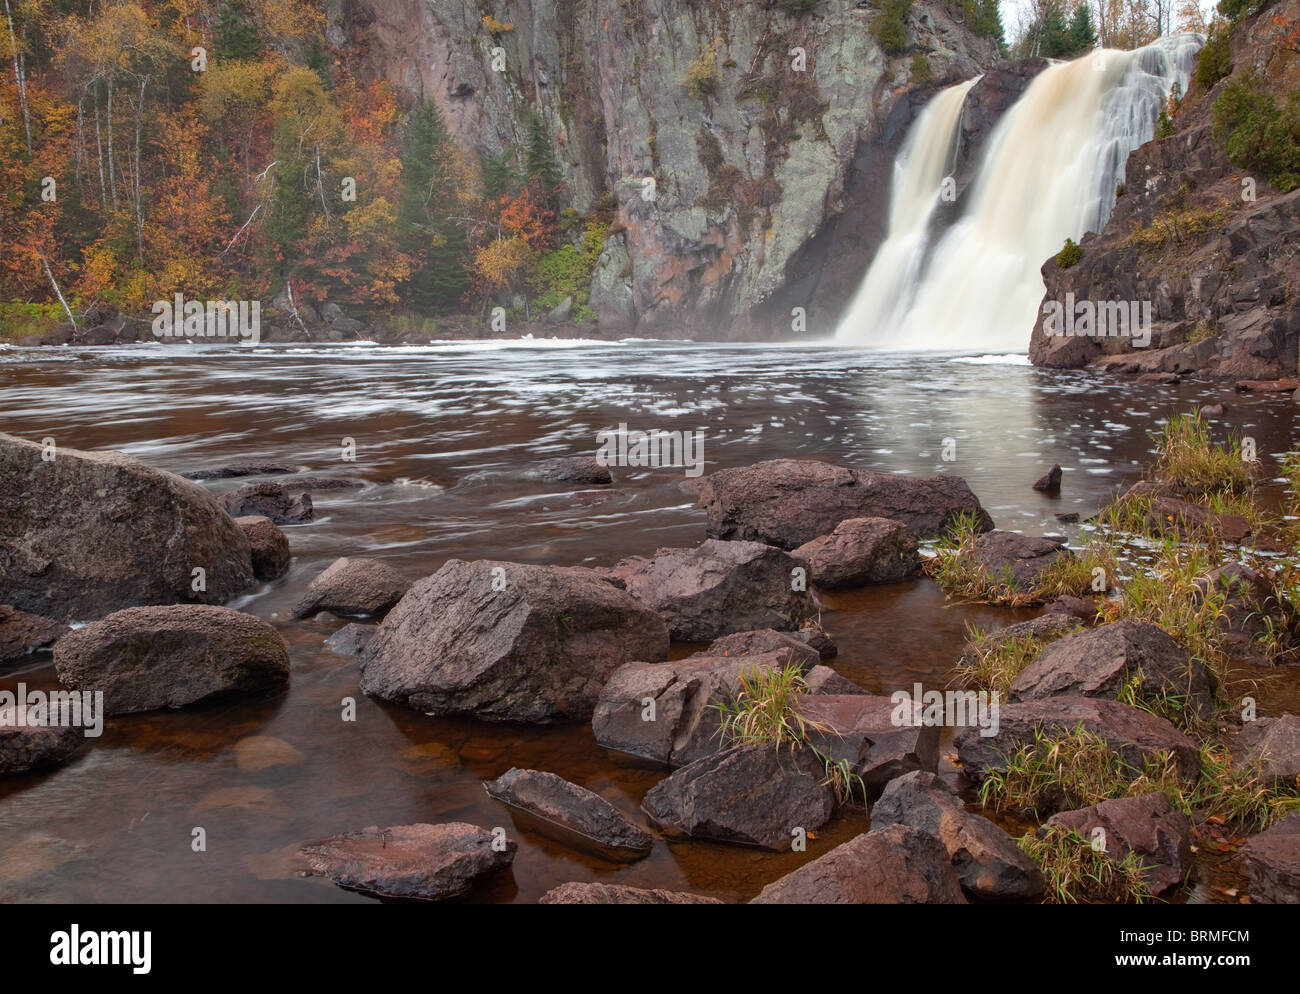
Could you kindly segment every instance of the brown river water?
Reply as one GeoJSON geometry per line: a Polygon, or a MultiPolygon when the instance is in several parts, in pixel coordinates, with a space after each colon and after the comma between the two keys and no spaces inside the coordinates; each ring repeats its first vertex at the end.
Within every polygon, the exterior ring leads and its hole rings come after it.
{"type": "MultiPolygon", "coordinates": [[[[665,774],[600,750],[589,727],[516,727],[430,717],[368,699],[359,692],[357,664],[322,647],[343,621],[287,621],[290,608],[312,577],[340,555],[381,558],[415,580],[452,558],[594,565],[704,540],[704,515],[682,489],[681,469],[614,469],[615,485],[601,493],[492,475],[550,456],[592,453],[602,427],[703,431],[707,471],[779,457],[802,457],[907,474],[955,473],[966,479],[1000,528],[1086,540],[1079,526],[1058,523],[1056,513],[1092,514],[1114,491],[1136,480],[1152,458],[1151,432],[1168,414],[1219,400],[1229,405],[1220,430],[1253,436],[1271,477],[1279,455],[1296,445],[1296,415],[1289,396],[1238,396],[1225,384],[1150,385],[1088,372],[1035,370],[1022,357],[885,355],[828,347],[538,341],[410,348],[142,346],[60,350],[0,348],[0,431],[80,449],[118,449],[176,473],[241,461],[282,462],[368,482],[363,490],[314,492],[316,520],[286,528],[294,558],[289,574],[230,605],[272,621],[290,646],[293,669],[288,691],[265,699],[109,719],[104,734],[59,769],[0,780],[0,901],[359,902],[374,900],[292,872],[289,857],[300,843],[367,826],[456,820],[506,828],[519,847],[512,871],[472,900],[534,902],[548,889],[571,879],[686,890],[736,901],[868,827],[862,810],[839,817],[800,853],[775,854],[702,842],[658,842],[648,859],[612,864],[517,827],[480,784],[515,766],[548,770],[595,791],[637,820],[641,797],[665,774]],[[1062,496],[1050,499],[1029,486],[1055,462],[1065,469],[1062,496]],[[339,717],[344,696],[357,698],[357,721],[339,717]],[[195,825],[206,829],[207,852],[190,850],[195,825]],[[262,738],[271,737],[291,746],[268,758],[262,738]],[[940,459],[944,438],[956,439],[956,461],[940,459]],[[355,440],[355,462],[340,458],[344,438],[355,440]]],[[[823,597],[822,622],[841,648],[831,666],[872,692],[945,685],[968,622],[987,628],[1035,613],[948,604],[933,582],[920,581],[823,597]]],[[[0,674],[0,689],[54,684],[47,655],[0,674]]],[[[1260,691],[1261,710],[1300,710],[1300,695],[1292,682],[1260,691]]],[[[1217,890],[1202,882],[1187,899],[1216,901],[1217,890]]],[[[1206,866],[1210,882],[1232,882],[1236,873],[1206,866]]],[[[248,481],[212,481],[213,493],[248,481]]]]}

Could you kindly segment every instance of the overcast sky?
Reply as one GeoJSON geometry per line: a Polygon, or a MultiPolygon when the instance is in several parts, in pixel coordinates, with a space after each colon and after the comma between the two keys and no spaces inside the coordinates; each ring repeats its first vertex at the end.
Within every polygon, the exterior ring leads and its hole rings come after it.
{"type": "MultiPolygon", "coordinates": [[[[1012,41],[1015,37],[1019,20],[1016,12],[1023,6],[1029,6],[1024,0],[1001,0],[1001,9],[1004,28],[1008,42],[1012,41]]],[[[1212,16],[1219,0],[1199,0],[1200,7],[1207,20],[1212,16]]]]}

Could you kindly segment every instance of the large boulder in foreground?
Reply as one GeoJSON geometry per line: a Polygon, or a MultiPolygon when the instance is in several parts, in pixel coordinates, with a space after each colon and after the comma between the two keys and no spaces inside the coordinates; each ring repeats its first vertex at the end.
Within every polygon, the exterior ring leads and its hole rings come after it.
{"type": "Polygon", "coordinates": [[[103,692],[105,714],[124,714],[164,708],[177,708],[220,696],[278,688],[289,681],[290,664],[286,646],[272,626],[257,617],[222,607],[196,605],[127,608],[74,631],[55,644],[54,663],[59,680],[71,690],[103,692]]]}
{"type": "Polygon", "coordinates": [[[612,884],[570,882],[551,889],[539,899],[539,904],[614,905],[717,904],[723,904],[718,899],[682,892],[676,892],[659,889],[648,889],[612,884]]]}
{"type": "Polygon", "coordinates": [[[29,716],[25,702],[0,708],[0,775],[23,773],[29,770],[57,765],[65,761],[85,743],[85,727],[72,725],[44,725],[45,718],[37,715],[29,716]]]}
{"type": "Polygon", "coordinates": [[[454,822],[441,824],[415,824],[382,829],[375,826],[303,846],[300,851],[312,873],[325,876],[341,887],[383,897],[437,901],[458,897],[470,892],[478,882],[511,866],[518,844],[508,840],[495,849],[493,833],[474,825],[454,822]]]}
{"type": "Polygon", "coordinates": [[[1045,647],[1012,681],[1009,694],[1013,700],[1036,700],[1051,696],[1074,695],[1114,698],[1125,685],[1137,680],[1140,695],[1151,701],[1162,695],[1181,700],[1183,709],[1209,717],[1214,711],[1214,683],[1208,668],[1157,626],[1131,619],[1069,634],[1045,647]]]}
{"type": "Polygon", "coordinates": [[[621,666],[635,660],[657,661],[667,658],[669,639],[664,621],[596,571],[578,567],[534,566],[507,562],[450,560],[436,573],[417,582],[389,613],[361,654],[362,688],[367,694],[406,705],[430,715],[469,714],[484,720],[543,723],[589,719],[606,680],[621,666]]]}
{"type": "Polygon", "coordinates": [[[947,850],[934,836],[901,824],[894,824],[883,829],[858,836],[811,862],[767,885],[751,903],[761,904],[967,904],[947,850]]]}
{"type": "Polygon", "coordinates": [[[342,557],[336,560],[312,580],[303,596],[293,608],[292,617],[300,619],[320,611],[327,611],[339,616],[380,617],[387,613],[411,587],[410,581],[392,567],[379,560],[342,557]]]}
{"type": "Polygon", "coordinates": [[[796,548],[791,555],[808,565],[813,583],[829,589],[902,582],[918,573],[920,565],[916,541],[903,523],[886,518],[865,517],[845,519],[828,535],[819,537],[796,548]]]}
{"type": "Polygon", "coordinates": [[[1030,899],[1041,893],[1044,883],[1041,872],[1007,832],[988,819],[968,811],[960,799],[935,774],[917,771],[891,781],[871,809],[871,830],[875,832],[894,824],[902,824],[934,836],[944,845],[964,889],[973,896],[987,900],[1030,899]]]}
{"type": "Polygon", "coordinates": [[[626,586],[627,593],[665,618],[673,640],[706,641],[734,632],[762,629],[795,630],[816,611],[807,589],[796,589],[794,570],[801,564],[782,549],[756,542],[708,540],[696,549],[658,549],[652,558],[632,557],[621,561],[609,572],[626,586]]]}
{"type": "Polygon", "coordinates": [[[617,860],[629,861],[648,856],[653,844],[653,836],[626,818],[611,804],[595,793],[548,772],[513,768],[494,781],[483,783],[489,796],[529,816],[523,827],[534,827],[567,843],[574,835],[591,844],[596,851],[617,860]]]}
{"type": "Polygon", "coordinates": [[[0,604],[0,666],[20,661],[39,651],[47,649],[70,630],[67,626],[38,615],[19,610],[9,605],[0,604]]]}
{"type": "Polygon", "coordinates": [[[708,535],[721,539],[759,541],[790,550],[832,532],[843,521],[850,518],[881,517],[901,522],[917,539],[942,535],[959,514],[974,514],[981,531],[992,529],[993,523],[963,479],[954,476],[914,477],[849,469],[814,460],[779,459],[715,472],[700,480],[697,503],[708,512],[708,535]]]}
{"type": "Polygon", "coordinates": [[[0,581],[0,602],[62,622],[97,618],[123,607],[182,602],[223,603],[254,583],[250,545],[242,531],[202,487],[118,452],[87,452],[57,447],[51,461],[42,460],[43,446],[0,433],[0,581]],[[204,569],[205,590],[193,590],[194,569],[204,569]]]}
{"type": "Polygon", "coordinates": [[[1173,807],[1163,792],[1109,800],[1087,808],[1058,813],[1048,820],[1048,826],[1059,825],[1072,830],[1090,845],[1101,845],[1107,857],[1121,863],[1130,852],[1135,853],[1143,869],[1143,877],[1153,893],[1158,895],[1184,882],[1192,865],[1191,824],[1187,816],[1173,807]]]}
{"type": "Polygon", "coordinates": [[[1253,904],[1300,904],[1300,812],[1293,812],[1266,831],[1251,838],[1241,850],[1250,877],[1250,896],[1253,904]]]}
{"type": "Polygon", "coordinates": [[[696,761],[680,769],[646,793],[641,809],[664,830],[693,838],[755,846],[778,851],[789,849],[799,830],[812,834],[829,820],[835,808],[833,792],[824,782],[825,769],[807,749],[792,752],[769,745],[737,746],[696,761]]]}

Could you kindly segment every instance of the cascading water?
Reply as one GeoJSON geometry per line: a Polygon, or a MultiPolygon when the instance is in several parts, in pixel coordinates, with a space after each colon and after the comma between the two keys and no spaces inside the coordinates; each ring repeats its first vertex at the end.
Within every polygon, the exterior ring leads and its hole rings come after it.
{"type": "Polygon", "coordinates": [[[975,175],[963,216],[936,242],[927,236],[945,172],[952,155],[963,101],[976,80],[945,90],[933,99],[911,131],[896,161],[889,232],[836,334],[842,344],[897,350],[1024,351],[1044,292],[1040,271],[1043,260],[1059,251],[1066,239],[1101,229],[1113,206],[1129,152],[1153,137],[1156,119],[1175,82],[1185,91],[1202,37],[1188,34],[1169,37],[1133,52],[1100,50],[1072,62],[1054,64],[1040,73],[992,131],[975,175]]]}

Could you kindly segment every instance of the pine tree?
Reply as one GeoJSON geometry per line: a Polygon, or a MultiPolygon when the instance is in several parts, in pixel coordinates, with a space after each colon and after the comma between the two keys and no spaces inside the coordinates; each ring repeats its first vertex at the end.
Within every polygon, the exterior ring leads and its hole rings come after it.
{"type": "Polygon", "coordinates": [[[1097,37],[1093,22],[1090,8],[1087,2],[1080,2],[1074,9],[1068,32],[1069,54],[1073,56],[1084,55],[1096,47],[1097,37]]]}
{"type": "Polygon", "coordinates": [[[553,206],[558,199],[558,192],[562,179],[560,168],[554,153],[545,123],[537,113],[533,111],[528,119],[524,178],[526,182],[538,179],[548,203],[553,206]]]}
{"type": "Polygon", "coordinates": [[[436,107],[431,101],[426,101],[416,111],[412,118],[402,158],[402,188],[397,220],[402,245],[417,261],[410,280],[410,302],[421,314],[434,314],[455,308],[466,289],[467,279],[462,262],[468,252],[464,233],[447,216],[453,196],[443,165],[453,153],[452,140],[436,107]]]}
{"type": "Polygon", "coordinates": [[[519,185],[519,178],[510,161],[510,153],[503,152],[485,159],[483,166],[483,191],[484,199],[490,202],[497,202],[504,196],[516,192],[519,185]]]}

